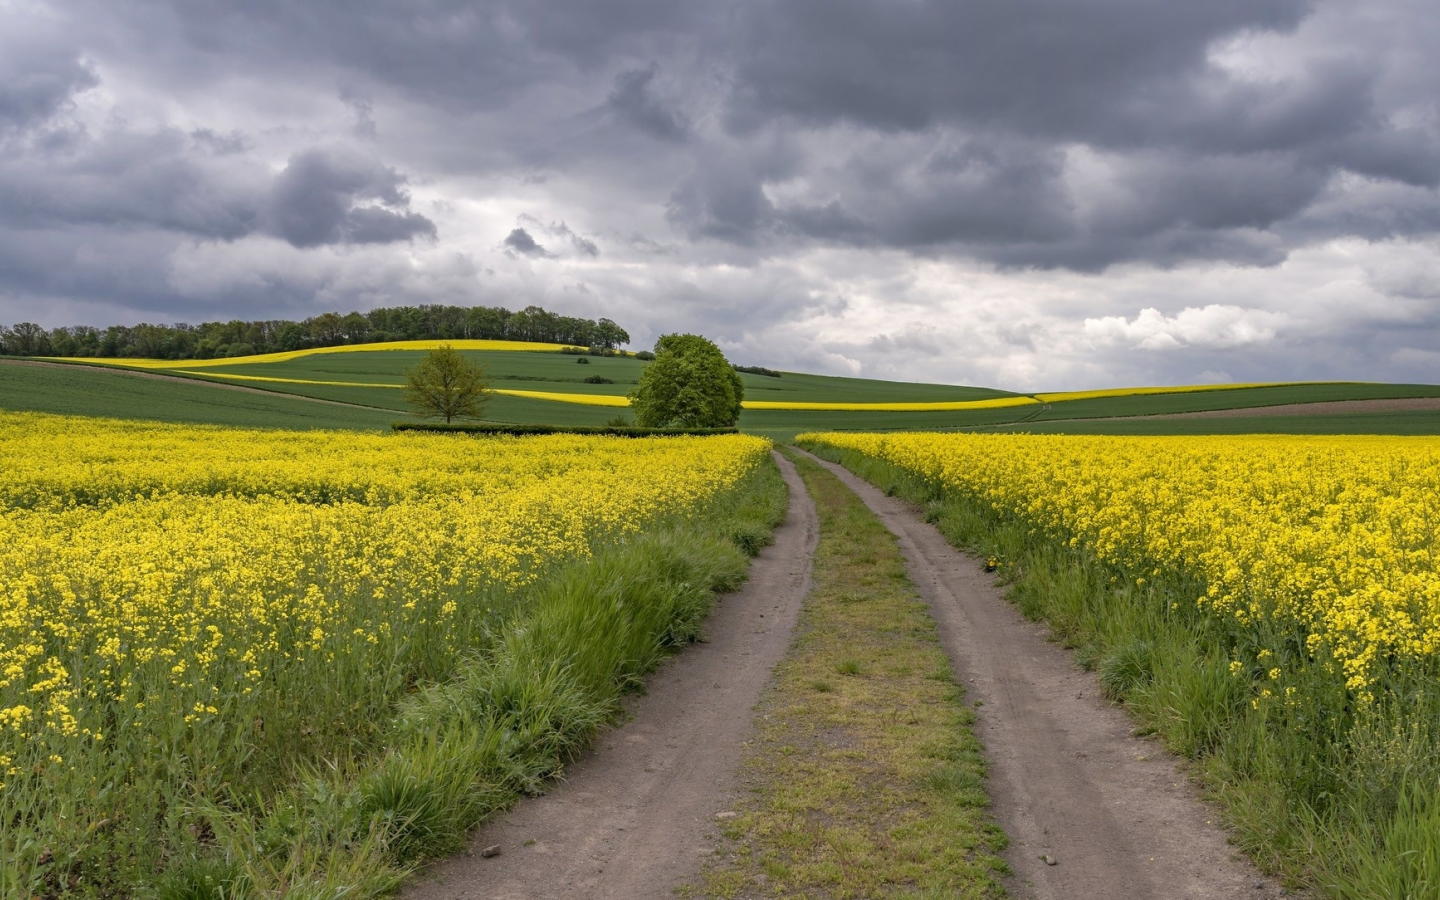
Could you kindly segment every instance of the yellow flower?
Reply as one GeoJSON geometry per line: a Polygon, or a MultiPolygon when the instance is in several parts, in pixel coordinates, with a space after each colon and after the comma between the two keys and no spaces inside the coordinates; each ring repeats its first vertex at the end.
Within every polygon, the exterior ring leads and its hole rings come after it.
{"type": "MultiPolygon", "coordinates": [[[[1432,662],[1440,647],[1440,440],[1430,437],[1364,436],[1123,437],[832,433],[798,437],[855,450],[910,471],[950,493],[982,503],[1001,515],[1025,522],[1032,533],[1064,545],[1085,548],[1140,584],[1162,572],[1202,579],[1206,587],[1197,605],[1209,615],[1229,618],[1240,631],[1296,639],[1313,659],[1330,659],[1356,702],[1371,703],[1388,667],[1432,662]]],[[[1281,644],[1259,648],[1254,657],[1278,680],[1281,669],[1267,663],[1281,644]]],[[[1042,395],[1041,400],[1074,399],[1042,395]]]]}

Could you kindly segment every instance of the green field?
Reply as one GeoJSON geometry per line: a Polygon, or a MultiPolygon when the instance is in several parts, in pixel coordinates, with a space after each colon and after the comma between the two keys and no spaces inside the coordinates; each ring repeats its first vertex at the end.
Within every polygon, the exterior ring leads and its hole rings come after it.
{"type": "MultiPolygon", "coordinates": [[[[174,383],[134,377],[107,367],[77,365],[73,370],[7,365],[0,407],[84,414],[286,427],[380,428],[408,412],[401,389],[405,371],[419,362],[425,351],[388,350],[314,354],[281,362],[238,362],[208,366],[189,373],[170,371],[174,383]],[[214,390],[205,383],[247,386],[270,394],[214,390]],[[353,404],[370,410],[300,401],[299,397],[353,404]]],[[[802,431],[849,430],[1001,430],[1102,434],[1356,433],[1440,434],[1440,411],[1339,412],[1324,415],[1189,419],[1152,418],[1169,414],[1339,400],[1440,397],[1440,386],[1360,383],[1311,383],[1226,390],[1094,398],[998,409],[935,411],[883,411],[745,410],[740,420],[741,429],[785,441],[802,431]]],[[[622,396],[634,386],[645,363],[630,357],[579,357],[547,352],[461,351],[486,367],[495,389],[605,396],[622,396]],[[608,379],[610,384],[585,383],[589,377],[608,379]]],[[[1023,395],[979,387],[887,381],[786,372],[779,378],[743,373],[747,400],[836,403],[969,401],[1023,395]]],[[[627,414],[625,409],[496,394],[492,396],[485,416],[492,421],[523,424],[600,425],[627,414]]]]}
{"type": "Polygon", "coordinates": [[[336,428],[377,430],[387,428],[396,417],[393,412],[349,407],[275,394],[222,389],[181,379],[163,379],[94,367],[37,366],[0,361],[0,408],[17,411],[37,411],[69,415],[291,429],[336,428]]]}
{"type": "MultiPolygon", "coordinates": [[[[635,385],[645,364],[632,357],[579,357],[555,353],[501,351],[461,351],[466,357],[485,366],[496,388],[623,396],[635,385]],[[586,377],[608,378],[613,384],[586,384],[586,377]]],[[[742,373],[747,399],[769,401],[824,402],[955,401],[1014,396],[1011,392],[965,386],[895,382],[856,378],[787,373],[779,378],[742,373]]],[[[335,381],[403,385],[405,371],[425,357],[425,351],[388,351],[317,354],[283,362],[219,364],[196,370],[212,376],[229,375],[293,379],[307,381],[335,381]]]]}

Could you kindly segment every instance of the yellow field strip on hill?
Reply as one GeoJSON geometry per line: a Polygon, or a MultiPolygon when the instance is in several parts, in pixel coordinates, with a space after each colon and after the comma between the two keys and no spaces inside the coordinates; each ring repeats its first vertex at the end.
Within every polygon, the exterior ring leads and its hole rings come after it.
{"type": "Polygon", "coordinates": [[[1174,386],[1162,387],[1135,387],[1047,393],[1038,393],[1033,395],[1038,402],[1049,403],[1091,399],[1179,393],[1191,393],[1302,385],[1327,384],[1349,384],[1358,382],[1272,382],[1270,383],[1246,383],[1174,386]]]}
{"type": "Polygon", "coordinates": [[[434,350],[444,343],[457,350],[485,351],[557,352],[572,345],[549,343],[496,340],[461,340],[414,340],[326,347],[231,358],[175,360],[124,358],[46,358],[62,362],[97,364],[142,369],[190,369],[208,367],[285,362],[309,356],[337,353],[360,352],[434,350]]]}
{"type": "MultiPolygon", "coordinates": [[[[609,407],[628,407],[630,401],[624,396],[517,390],[513,389],[490,389],[490,393],[526,398],[585,405],[609,407]]],[[[252,376],[226,373],[201,372],[186,370],[173,370],[174,374],[193,375],[237,381],[348,387],[392,389],[403,389],[406,385],[397,383],[350,382],[281,378],[265,376],[252,376]]]]}
{"type": "MultiPolygon", "coordinates": [[[[1004,397],[974,401],[902,402],[878,403],[836,403],[789,401],[743,401],[745,409],[785,410],[876,411],[930,411],[971,410],[1036,405],[1037,401],[1029,397],[1004,397]]],[[[622,395],[612,395],[535,391],[496,388],[491,393],[525,398],[592,406],[629,407],[629,399],[622,395]]],[[[347,387],[401,389],[403,384],[331,381],[254,376],[175,369],[174,374],[192,375],[241,381],[347,387]]]]}
{"type": "Polygon", "coordinates": [[[491,389],[491,393],[524,398],[592,406],[625,408],[630,405],[627,397],[619,395],[599,395],[502,389],[491,389]]]}

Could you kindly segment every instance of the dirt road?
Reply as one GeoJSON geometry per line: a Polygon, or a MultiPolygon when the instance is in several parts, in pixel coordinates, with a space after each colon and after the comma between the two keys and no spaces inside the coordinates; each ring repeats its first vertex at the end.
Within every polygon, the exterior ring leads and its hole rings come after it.
{"type": "Polygon", "coordinates": [[[995,815],[1013,841],[1007,858],[1016,873],[1008,886],[1014,897],[1047,900],[1266,898],[1282,895],[1280,886],[1237,855],[1172,758],[1155,741],[1133,737],[1129,717],[1103,699],[1093,676],[1076,669],[1068,652],[1045,639],[1046,627],[1024,619],[1002,596],[978,563],[953,549],[934,527],[920,520],[913,510],[838,466],[821,461],[849,485],[898,538],[911,577],[931,607],[945,647],[971,699],[979,707],[977,732],[991,762],[990,790],[995,815]]]}
{"type": "MultiPolygon", "coordinates": [[[[977,730],[991,763],[990,791],[995,815],[1010,837],[1011,896],[1028,900],[1199,900],[1283,897],[1280,886],[1235,854],[1173,759],[1153,740],[1135,738],[1127,715],[1103,700],[1093,677],[1076,669],[1068,652],[1046,640],[1046,628],[1021,618],[975,561],[957,552],[910,508],[842,469],[827,463],[896,534],[912,578],[930,605],[947,652],[978,711],[977,730]]],[[[718,813],[727,811],[736,789],[734,777],[759,693],[787,649],[798,612],[810,585],[810,563],[819,533],[814,507],[789,462],[778,460],[790,489],[791,511],[774,544],[756,559],[746,588],[721,600],[707,625],[708,642],[685,650],[652,679],[649,692],[631,705],[631,721],[602,737],[599,748],[573,767],[566,782],[544,797],[527,800],[479,832],[470,852],[431,867],[402,892],[406,900],[554,900],[558,898],[668,898],[716,845],[710,837],[718,813]],[[500,855],[482,858],[480,849],[498,845],[500,855]]]]}
{"type": "Polygon", "coordinates": [[[673,888],[696,869],[713,846],[707,835],[731,801],[742,747],[752,730],[753,708],[774,666],[785,656],[801,605],[810,588],[811,562],[818,537],[817,512],[790,462],[775,455],[791,492],[788,519],[775,533],[775,543],[757,556],[743,590],[720,598],[705,627],[706,642],[685,649],[650,680],[648,692],[630,706],[630,722],[602,736],[597,750],[572,767],[567,781],[543,797],[522,801],[512,812],[481,829],[469,854],[442,862],[423,874],[401,895],[408,900],[603,898],[638,900],[673,898],[673,888]],[[501,855],[483,859],[480,849],[497,845],[501,855]]]}

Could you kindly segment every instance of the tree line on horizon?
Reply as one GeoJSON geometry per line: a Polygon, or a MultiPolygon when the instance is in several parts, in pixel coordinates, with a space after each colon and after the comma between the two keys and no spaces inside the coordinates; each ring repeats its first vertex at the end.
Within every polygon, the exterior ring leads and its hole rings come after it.
{"type": "Polygon", "coordinates": [[[328,312],[302,320],[213,321],[195,325],[182,323],[44,328],[28,321],[0,328],[0,354],[18,356],[114,357],[169,359],[233,358],[259,354],[355,344],[434,339],[446,340],[483,339],[566,344],[609,353],[630,340],[629,333],[608,318],[593,320],[561,315],[533,305],[514,312],[502,307],[423,305],[379,308],[345,314],[328,312]]]}

